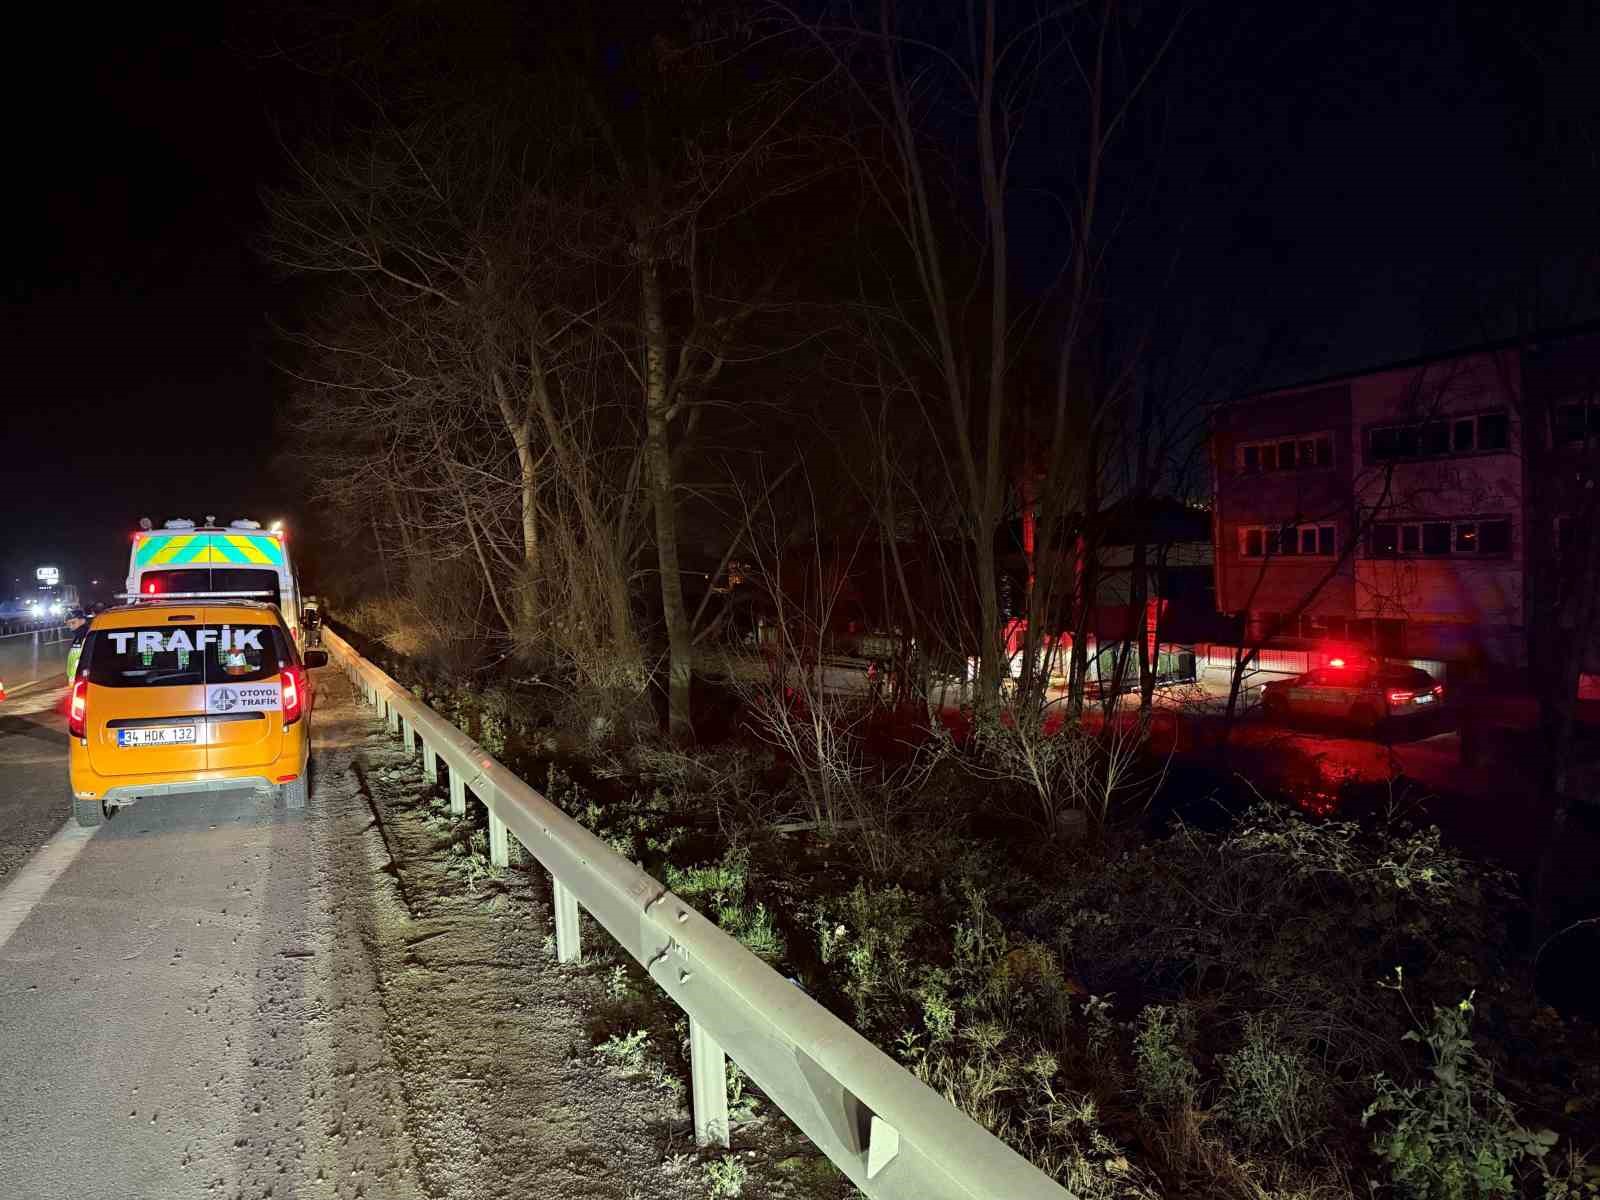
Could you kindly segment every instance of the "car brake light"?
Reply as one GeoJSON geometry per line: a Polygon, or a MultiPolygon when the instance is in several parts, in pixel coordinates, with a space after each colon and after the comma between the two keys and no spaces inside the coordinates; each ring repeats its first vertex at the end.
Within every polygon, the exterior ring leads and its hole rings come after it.
{"type": "Polygon", "coordinates": [[[154,582],[150,582],[146,588],[146,594],[157,594],[157,584],[154,582]]]}
{"type": "Polygon", "coordinates": [[[1411,702],[1414,698],[1414,693],[1410,691],[1393,691],[1388,694],[1389,703],[1394,704],[1402,704],[1411,702]]]}
{"type": "Polygon", "coordinates": [[[300,719],[303,711],[303,696],[304,682],[302,670],[297,666],[287,666],[281,673],[281,689],[283,722],[285,727],[291,725],[300,719]]]}
{"type": "Polygon", "coordinates": [[[1432,694],[1436,697],[1441,697],[1444,693],[1444,689],[1442,685],[1436,685],[1432,690],[1432,694]]]}
{"type": "Polygon", "coordinates": [[[86,705],[88,681],[86,677],[81,676],[74,681],[69,704],[68,719],[69,736],[82,739],[86,736],[86,705]]]}

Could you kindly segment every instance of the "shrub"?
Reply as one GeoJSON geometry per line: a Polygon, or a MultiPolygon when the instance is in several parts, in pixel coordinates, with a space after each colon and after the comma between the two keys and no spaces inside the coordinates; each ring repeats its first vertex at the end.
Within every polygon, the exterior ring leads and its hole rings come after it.
{"type": "Polygon", "coordinates": [[[664,873],[666,885],[689,902],[710,909],[710,914],[722,928],[759,956],[771,962],[783,958],[786,946],[772,914],[763,903],[749,904],[747,896],[750,873],[750,852],[746,847],[729,848],[718,863],[687,868],[666,864],[664,873]]]}
{"type": "Polygon", "coordinates": [[[627,1034],[613,1035],[594,1048],[594,1054],[609,1066],[629,1074],[635,1074],[644,1070],[648,1051],[649,1033],[644,1030],[635,1030],[627,1034]]]}
{"type": "Polygon", "coordinates": [[[1148,720],[1144,715],[1130,722],[1111,718],[1097,735],[1076,719],[1063,719],[1063,712],[1048,705],[1015,705],[1000,710],[980,711],[976,716],[972,754],[964,762],[977,778],[1011,787],[1023,798],[1020,814],[1035,823],[1047,839],[1069,832],[1068,813],[1081,813],[1099,828],[1120,808],[1142,808],[1150,802],[1164,778],[1164,768],[1149,769],[1142,752],[1148,737],[1148,720]]]}
{"type": "MultiPolygon", "coordinates": [[[[1474,1008],[1470,995],[1455,1006],[1434,1006],[1432,1023],[1404,1035],[1407,1040],[1424,1042],[1429,1050],[1431,1079],[1421,1086],[1401,1087],[1381,1073],[1375,1081],[1376,1096],[1363,1115],[1363,1125],[1376,1116],[1392,1118],[1388,1127],[1375,1138],[1374,1149],[1388,1167],[1390,1179],[1400,1194],[1420,1200],[1475,1200],[1508,1195],[1516,1189],[1518,1169],[1526,1159],[1542,1160],[1558,1137],[1549,1130],[1531,1131],[1518,1122],[1514,1107],[1494,1086],[1490,1066],[1476,1049],[1469,1032],[1474,1008]]],[[[1393,988],[1400,990],[1399,973],[1393,988]]]]}
{"type": "Polygon", "coordinates": [[[1140,1109],[1147,1114],[1163,1111],[1168,1112],[1194,1107],[1198,1096],[1199,1074],[1189,1055],[1188,1046],[1192,1038],[1190,1011],[1182,1006],[1151,1005],[1143,1009],[1138,1018],[1134,1039],[1135,1076],[1138,1088],[1140,1109]]]}
{"type": "Polygon", "coordinates": [[[817,904],[813,918],[821,962],[842,972],[841,989],[853,1005],[859,1025],[897,1031],[908,1017],[907,1007],[913,1004],[922,960],[912,942],[925,927],[921,900],[897,886],[873,890],[859,882],[849,893],[817,904]]]}
{"type": "Polygon", "coordinates": [[[731,1153],[725,1157],[707,1162],[704,1167],[709,1196],[717,1198],[734,1198],[741,1195],[748,1178],[746,1163],[731,1153]]]}
{"type": "Polygon", "coordinates": [[[1278,1141],[1291,1150],[1302,1150],[1321,1130],[1330,1102],[1329,1082],[1314,1066],[1307,1054],[1287,1042],[1281,1034],[1281,1021],[1275,1016],[1253,1015],[1246,1018],[1242,1043],[1238,1050],[1222,1058],[1222,1088],[1219,1106],[1221,1114],[1244,1143],[1258,1147],[1278,1141]]]}

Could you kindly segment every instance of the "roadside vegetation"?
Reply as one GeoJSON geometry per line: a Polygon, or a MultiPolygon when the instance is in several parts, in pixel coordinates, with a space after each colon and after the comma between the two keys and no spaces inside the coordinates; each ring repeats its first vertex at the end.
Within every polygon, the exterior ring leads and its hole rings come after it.
{"type": "MultiPolygon", "coordinates": [[[[686,751],[650,733],[596,726],[587,708],[526,679],[473,687],[360,639],[385,666],[558,804],[860,1030],[935,1089],[1082,1197],[1342,1197],[1376,1193],[1429,1200],[1524,1196],[1552,1200],[1600,1196],[1600,1163],[1590,1160],[1600,1122],[1600,1041],[1592,1027],[1539,1005],[1520,929],[1527,916],[1511,876],[1450,849],[1435,828],[1413,828],[1372,795],[1363,820],[1319,819],[1250,789],[1161,789],[1165,765],[1132,746],[1069,725],[1027,754],[976,725],[958,740],[938,725],[893,724],[897,737],[883,737],[885,713],[833,707],[826,759],[771,745],[746,684],[723,695],[741,713],[722,742],[686,751]]],[[[633,965],[601,956],[607,995],[590,1029],[598,1060],[682,1090],[688,1073],[671,1012],[633,965]]],[[[764,1101],[733,1072],[735,1124],[764,1101]]],[[[712,1195],[735,1195],[737,1165],[707,1172],[712,1195]]]]}

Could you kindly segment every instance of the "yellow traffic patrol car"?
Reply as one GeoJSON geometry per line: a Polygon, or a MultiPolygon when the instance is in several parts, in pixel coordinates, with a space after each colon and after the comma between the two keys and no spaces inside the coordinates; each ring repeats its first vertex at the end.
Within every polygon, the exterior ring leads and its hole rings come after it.
{"type": "Polygon", "coordinates": [[[311,689],[306,669],[326,664],[325,651],[300,652],[276,605],[255,601],[169,596],[158,602],[141,602],[99,613],[86,640],[68,698],[69,774],[78,824],[95,825],[116,810],[145,797],[249,788],[281,796],[288,808],[304,807],[308,789],[311,689]]]}

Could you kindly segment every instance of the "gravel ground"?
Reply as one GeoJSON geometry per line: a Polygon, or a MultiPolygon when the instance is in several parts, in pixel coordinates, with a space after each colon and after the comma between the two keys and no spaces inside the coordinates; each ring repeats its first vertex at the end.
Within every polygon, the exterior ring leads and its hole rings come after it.
{"type": "MultiPolygon", "coordinates": [[[[328,763],[346,776],[340,791],[371,814],[367,829],[344,850],[377,886],[368,909],[340,919],[359,928],[375,965],[387,1059],[394,1064],[421,1192],[430,1197],[577,1200],[696,1200],[717,1194],[706,1171],[720,1167],[724,1152],[696,1153],[681,1080],[664,1057],[615,1067],[593,1051],[615,1009],[619,962],[603,934],[585,920],[586,965],[564,966],[554,960],[548,876],[534,863],[485,876],[483,860],[469,853],[471,822],[451,822],[441,795],[376,718],[367,718],[346,759],[328,763]]],[[[760,1200],[832,1199],[852,1190],[786,1118],[758,1101],[734,1126],[733,1174],[745,1177],[740,1195],[760,1200]]],[[[651,1027],[670,1030],[676,1011],[659,993],[654,1001],[636,993],[625,1006],[633,1014],[649,1007],[651,1027]]]]}

